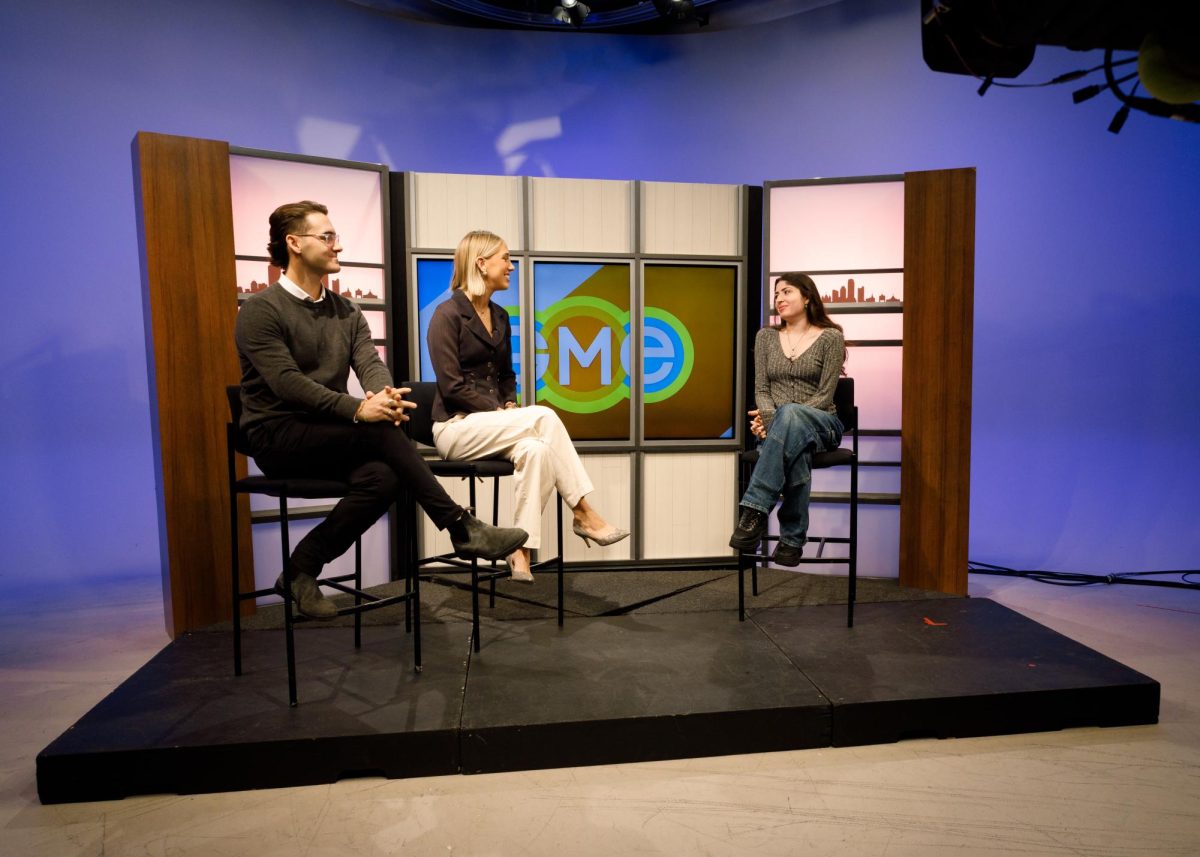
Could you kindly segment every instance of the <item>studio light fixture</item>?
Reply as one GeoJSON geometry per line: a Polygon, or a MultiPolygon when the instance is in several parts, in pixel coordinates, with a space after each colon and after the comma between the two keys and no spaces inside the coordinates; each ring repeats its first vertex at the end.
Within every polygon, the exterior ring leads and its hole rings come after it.
{"type": "Polygon", "coordinates": [[[580,28],[591,12],[591,8],[578,0],[562,0],[561,5],[555,6],[552,13],[553,18],[559,22],[580,28]]]}
{"type": "Polygon", "coordinates": [[[981,96],[993,86],[1011,89],[1057,86],[1103,71],[1105,80],[1074,90],[1072,100],[1078,105],[1108,90],[1121,104],[1107,129],[1118,134],[1133,110],[1152,116],[1200,124],[1200,4],[1152,3],[1118,0],[1104,4],[1078,4],[1071,0],[1043,0],[1035,5],[1022,0],[922,0],[922,47],[926,64],[935,71],[972,76],[982,82],[977,92],[981,96]],[[1016,77],[1030,65],[1037,46],[1067,47],[1075,51],[1104,50],[1103,63],[1071,71],[1039,83],[1005,83],[995,79],[1016,77]],[[1118,77],[1115,69],[1135,63],[1136,70],[1118,77]],[[1114,52],[1128,52],[1135,55],[1114,60],[1114,52]],[[1121,86],[1131,80],[1134,86],[1127,92],[1121,86]],[[1137,95],[1139,87],[1144,87],[1148,95],[1137,95]]]}

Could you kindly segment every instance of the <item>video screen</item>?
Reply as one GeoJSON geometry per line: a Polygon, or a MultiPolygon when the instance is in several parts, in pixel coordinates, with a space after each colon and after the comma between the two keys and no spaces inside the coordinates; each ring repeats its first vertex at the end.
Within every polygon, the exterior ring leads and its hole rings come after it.
{"type": "Polygon", "coordinates": [[[630,265],[626,263],[605,263],[536,261],[533,268],[536,402],[555,409],[574,440],[628,440],[630,436],[630,387],[628,334],[630,329],[630,265]]]}
{"type": "Polygon", "coordinates": [[[643,369],[644,435],[646,440],[715,439],[732,437],[736,408],[735,397],[737,268],[730,266],[667,265],[647,264],[644,269],[643,369]]]}
{"type": "MultiPolygon", "coordinates": [[[[534,337],[530,345],[535,402],[555,409],[574,440],[630,441],[631,344],[630,335],[631,264],[622,262],[537,261],[533,263],[534,337]]],[[[644,435],[647,440],[731,439],[735,423],[736,266],[648,264],[644,266],[643,368],[636,383],[641,383],[644,406],[644,435]]],[[[426,339],[430,319],[437,306],[450,298],[451,259],[426,257],[415,259],[420,380],[436,381],[426,339]]],[[[520,340],[519,269],[518,264],[509,291],[495,295],[511,317],[514,369],[518,377],[518,401],[524,401],[520,384],[524,349],[520,340]]]]}

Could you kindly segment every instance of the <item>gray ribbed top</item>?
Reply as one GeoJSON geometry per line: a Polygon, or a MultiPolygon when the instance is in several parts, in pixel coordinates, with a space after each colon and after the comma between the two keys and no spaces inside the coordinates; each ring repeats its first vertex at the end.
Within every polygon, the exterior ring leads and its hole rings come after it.
{"type": "Polygon", "coordinates": [[[778,406],[790,403],[804,404],[831,413],[837,413],[833,401],[834,393],[845,359],[845,343],[841,332],[833,328],[826,328],[808,348],[793,360],[783,353],[778,329],[766,326],[757,333],[754,347],[755,365],[755,400],[766,427],[778,406]]]}

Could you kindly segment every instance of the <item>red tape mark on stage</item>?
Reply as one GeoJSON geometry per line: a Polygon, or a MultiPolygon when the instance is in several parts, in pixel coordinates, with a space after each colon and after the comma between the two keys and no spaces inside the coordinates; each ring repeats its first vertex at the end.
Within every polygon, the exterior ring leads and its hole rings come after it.
{"type": "Polygon", "coordinates": [[[923,620],[926,625],[931,626],[937,626],[939,627],[949,625],[945,622],[938,622],[933,620],[928,617],[924,617],[923,620]]]}

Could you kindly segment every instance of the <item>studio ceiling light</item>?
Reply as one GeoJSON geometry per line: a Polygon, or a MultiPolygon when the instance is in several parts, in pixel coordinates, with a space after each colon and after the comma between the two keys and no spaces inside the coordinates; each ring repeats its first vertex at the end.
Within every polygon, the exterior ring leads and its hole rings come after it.
{"type": "Polygon", "coordinates": [[[578,0],[562,0],[562,4],[554,7],[552,14],[553,18],[559,22],[571,25],[577,28],[581,27],[591,12],[591,8],[578,0]]]}

